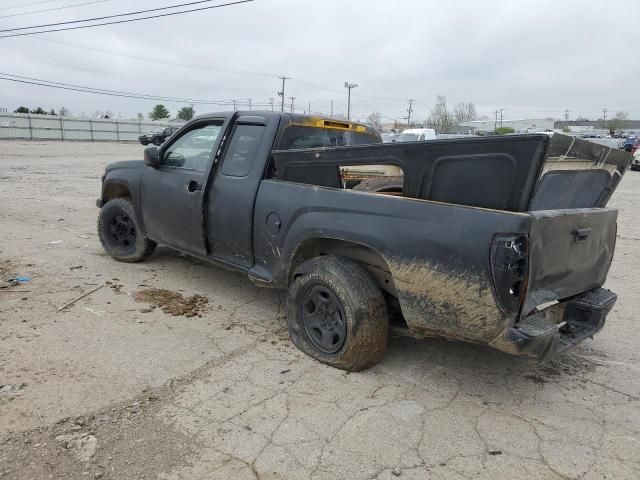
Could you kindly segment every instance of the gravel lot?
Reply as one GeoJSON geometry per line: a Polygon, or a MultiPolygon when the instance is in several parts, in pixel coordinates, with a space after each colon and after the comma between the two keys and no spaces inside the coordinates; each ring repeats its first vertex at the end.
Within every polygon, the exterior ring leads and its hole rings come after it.
{"type": "Polygon", "coordinates": [[[318,364],[297,351],[287,339],[279,292],[257,289],[245,278],[161,248],[144,264],[120,264],[105,256],[95,234],[96,200],[104,165],[114,160],[142,158],[141,145],[0,141],[0,266],[2,279],[15,274],[33,276],[32,282],[0,290],[0,479],[261,479],[394,479],[523,478],[640,479],[640,356],[637,330],[640,224],[635,208],[640,202],[640,173],[628,172],[612,203],[620,209],[617,251],[607,286],[620,295],[604,331],[569,354],[542,366],[479,346],[440,340],[393,339],[384,362],[366,372],[349,374],[318,364]],[[208,301],[197,316],[174,315],[149,305],[140,291],[160,287],[184,296],[203,295],[208,301]],[[61,312],[58,308],[101,285],[105,286],[61,312]]]}

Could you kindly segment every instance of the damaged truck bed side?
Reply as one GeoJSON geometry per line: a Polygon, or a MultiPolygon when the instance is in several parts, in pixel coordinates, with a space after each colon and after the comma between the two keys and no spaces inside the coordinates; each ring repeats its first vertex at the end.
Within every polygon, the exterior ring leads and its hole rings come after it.
{"type": "Polygon", "coordinates": [[[418,338],[435,335],[493,346],[508,353],[543,358],[562,352],[600,330],[617,297],[603,287],[615,247],[617,211],[605,206],[632,159],[627,153],[561,135],[520,135],[393,144],[366,144],[375,141],[367,127],[340,121],[265,112],[240,112],[199,117],[183,127],[158,151],[152,147],[145,152],[145,162],[121,162],[108,167],[103,182],[98,229],[104,248],[116,259],[135,262],[146,257],[158,242],[214,263],[245,271],[257,285],[288,289],[287,312],[290,336],[296,345],[314,358],[342,369],[359,370],[375,364],[384,354],[392,316],[400,329],[418,338]],[[393,166],[402,171],[402,191],[371,193],[346,189],[345,170],[365,166],[393,166]],[[297,149],[291,138],[319,138],[327,134],[338,147],[297,149]],[[191,132],[205,129],[215,140],[203,153],[189,143],[191,132]]]}

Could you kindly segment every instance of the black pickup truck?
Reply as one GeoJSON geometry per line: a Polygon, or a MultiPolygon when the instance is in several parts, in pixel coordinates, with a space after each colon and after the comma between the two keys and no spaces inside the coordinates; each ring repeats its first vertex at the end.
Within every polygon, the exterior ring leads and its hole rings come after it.
{"type": "Polygon", "coordinates": [[[627,153],[566,136],[537,134],[385,144],[371,127],[338,120],[268,112],[233,112],[199,116],[184,126],[160,148],[147,147],[143,160],[110,163],[102,179],[98,233],[105,250],[118,261],[133,262],[144,260],[160,243],[206,261],[245,272],[257,285],[286,289],[289,335],[297,347],[318,360],[342,369],[360,370],[377,363],[384,354],[390,331],[415,337],[438,336],[489,345],[507,353],[545,359],[570,348],[601,330],[617,295],[603,288],[616,243],[617,211],[605,206],[632,159],[627,153]],[[399,189],[374,191],[351,189],[342,176],[349,167],[398,167],[402,173],[399,189]]]}

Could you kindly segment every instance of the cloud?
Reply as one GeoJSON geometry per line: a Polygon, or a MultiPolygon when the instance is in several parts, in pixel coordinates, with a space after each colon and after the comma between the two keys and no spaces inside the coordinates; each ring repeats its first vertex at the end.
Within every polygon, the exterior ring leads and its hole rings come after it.
{"type": "MultiPolygon", "coordinates": [[[[640,1],[623,0],[609,6],[578,1],[457,1],[453,2],[352,0],[258,0],[249,4],[141,22],[48,34],[48,38],[122,52],[126,56],[163,58],[164,64],[27,37],[1,39],[0,58],[3,72],[102,88],[185,98],[243,101],[266,106],[280,88],[279,74],[294,77],[286,83],[286,96],[296,96],[296,106],[329,112],[333,100],[335,112],[346,111],[345,81],[356,82],[352,109],[358,117],[377,110],[390,117],[406,116],[406,99],[415,97],[415,118],[425,119],[438,94],[446,95],[450,103],[473,101],[481,114],[490,115],[495,108],[505,108],[505,118],[562,116],[567,108],[573,118],[580,115],[597,118],[602,109],[631,111],[631,117],[640,118],[640,96],[638,92],[640,29],[631,20],[640,18],[640,1]],[[199,69],[174,64],[198,64],[199,69]]],[[[155,102],[60,91],[41,87],[0,82],[0,105],[12,109],[21,104],[56,109],[63,105],[75,113],[110,110],[127,117],[150,110],[155,102]]],[[[111,1],[58,11],[0,19],[2,29],[124,12],[134,9],[133,4],[111,1]]],[[[135,9],[158,7],[156,0],[135,1],[135,9]]],[[[195,105],[198,112],[220,110],[214,106],[195,105]]],[[[166,102],[174,113],[182,104],[166,102]]],[[[71,4],[73,0],[60,0],[53,5],[71,4]]]]}

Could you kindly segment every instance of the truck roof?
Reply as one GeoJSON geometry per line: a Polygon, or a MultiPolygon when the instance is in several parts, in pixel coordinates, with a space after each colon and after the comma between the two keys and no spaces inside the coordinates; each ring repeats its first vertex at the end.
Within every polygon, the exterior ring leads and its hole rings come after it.
{"type": "Polygon", "coordinates": [[[283,118],[293,125],[334,129],[364,133],[374,133],[375,129],[370,125],[332,117],[313,115],[292,114],[287,112],[279,112],[255,110],[250,111],[242,110],[240,111],[214,112],[198,115],[193,119],[221,118],[229,118],[235,115],[239,117],[251,116],[258,117],[262,117],[266,119],[277,117],[283,118]]]}

